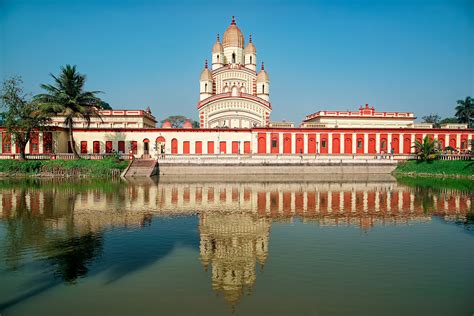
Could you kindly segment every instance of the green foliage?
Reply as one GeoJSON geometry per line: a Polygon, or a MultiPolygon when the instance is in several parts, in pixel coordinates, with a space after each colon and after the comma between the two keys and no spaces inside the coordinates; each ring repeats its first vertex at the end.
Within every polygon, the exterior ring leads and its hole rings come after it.
{"type": "Polygon", "coordinates": [[[92,160],[79,159],[77,160],[32,160],[28,161],[10,160],[0,160],[0,172],[5,173],[8,175],[21,174],[33,175],[42,172],[62,172],[67,175],[73,175],[97,177],[110,177],[113,169],[123,171],[128,166],[128,161],[118,161],[114,159],[92,160]]]}
{"type": "Polygon", "coordinates": [[[458,160],[445,160],[423,161],[412,161],[403,162],[398,164],[395,174],[403,175],[404,174],[409,174],[440,175],[454,175],[467,176],[471,177],[474,176],[474,161],[458,160]]]}
{"type": "Polygon", "coordinates": [[[439,128],[440,126],[441,117],[437,114],[430,114],[422,117],[423,123],[432,123],[435,128],[439,128]]]}
{"type": "Polygon", "coordinates": [[[100,109],[105,110],[112,110],[112,108],[109,103],[106,102],[102,100],[101,99],[97,105],[100,109]]]}
{"type": "Polygon", "coordinates": [[[455,115],[458,120],[459,123],[466,123],[471,129],[474,125],[474,100],[472,97],[468,96],[463,100],[458,100],[457,103],[458,104],[455,109],[456,111],[455,115]]]}
{"type": "Polygon", "coordinates": [[[439,148],[439,142],[435,140],[432,140],[427,136],[426,135],[422,142],[416,140],[414,146],[417,159],[424,161],[434,160],[438,157],[440,149],[439,148]]]}
{"type": "Polygon", "coordinates": [[[13,77],[4,81],[0,95],[0,105],[7,110],[1,114],[2,118],[2,124],[6,129],[8,135],[13,136],[14,141],[16,142],[20,149],[20,154],[22,159],[25,159],[25,147],[29,140],[32,131],[42,129],[46,123],[50,122],[50,117],[41,112],[37,103],[31,102],[23,91],[21,78],[17,77],[13,77]]]}
{"type": "MultiPolygon", "coordinates": [[[[61,74],[57,77],[51,74],[55,84],[42,84],[41,87],[47,93],[35,95],[34,99],[40,106],[41,111],[47,115],[61,115],[65,117],[64,124],[68,127],[69,137],[69,141],[74,144],[73,131],[74,123],[76,119],[84,119],[89,124],[92,117],[100,117],[98,111],[101,105],[101,100],[96,95],[101,91],[84,91],[86,76],[81,74],[76,71],[76,66],[67,65],[61,68],[61,74]]],[[[79,158],[76,148],[72,146],[73,152],[76,158],[79,158]]]]}
{"type": "Polygon", "coordinates": [[[455,117],[447,117],[449,118],[445,118],[439,121],[439,125],[453,123],[458,123],[458,119],[455,117]]]}

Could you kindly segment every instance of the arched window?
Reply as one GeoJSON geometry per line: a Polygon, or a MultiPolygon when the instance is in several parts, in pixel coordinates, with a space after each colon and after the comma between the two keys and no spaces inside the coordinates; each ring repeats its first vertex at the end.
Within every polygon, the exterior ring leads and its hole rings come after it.
{"type": "Polygon", "coordinates": [[[235,53],[233,53],[232,56],[232,63],[235,63],[236,62],[235,53]]]}
{"type": "Polygon", "coordinates": [[[207,83],[205,83],[205,87],[204,91],[207,92],[207,83]]]}
{"type": "Polygon", "coordinates": [[[217,55],[217,63],[219,63],[219,57],[221,56],[217,55]]]}
{"type": "Polygon", "coordinates": [[[266,93],[265,92],[265,85],[262,85],[262,94],[266,93]]]}
{"type": "Polygon", "coordinates": [[[252,60],[253,62],[252,57],[252,56],[250,56],[250,64],[252,64],[252,60]]]}
{"type": "Polygon", "coordinates": [[[231,91],[231,95],[234,96],[238,96],[239,92],[239,91],[237,86],[233,86],[231,91]]]}

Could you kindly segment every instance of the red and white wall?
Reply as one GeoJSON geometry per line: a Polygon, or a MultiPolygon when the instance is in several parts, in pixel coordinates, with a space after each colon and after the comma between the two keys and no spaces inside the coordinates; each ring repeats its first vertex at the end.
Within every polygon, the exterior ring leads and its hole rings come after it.
{"type": "MultiPolygon", "coordinates": [[[[408,154],[413,152],[413,145],[416,139],[420,141],[426,136],[441,142],[444,147],[449,146],[464,151],[469,149],[470,140],[474,138],[474,130],[443,129],[331,129],[287,128],[221,129],[167,129],[156,128],[152,129],[76,129],[74,135],[77,151],[83,154],[99,154],[115,152],[128,153],[132,152],[137,158],[148,154],[152,159],[163,153],[167,155],[202,155],[255,154],[266,155],[289,154],[343,154],[356,155],[390,153],[393,147],[394,154],[408,154]]],[[[36,132],[27,146],[27,153],[37,154],[48,153],[68,153],[68,139],[66,131],[58,129],[51,132],[36,132]]],[[[2,154],[13,154],[18,153],[15,144],[3,130],[0,149],[2,154]]]]}

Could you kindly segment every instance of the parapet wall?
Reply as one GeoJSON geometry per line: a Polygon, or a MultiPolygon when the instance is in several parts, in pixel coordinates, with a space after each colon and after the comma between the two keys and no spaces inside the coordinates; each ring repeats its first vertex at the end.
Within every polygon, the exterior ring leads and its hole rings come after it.
{"type": "Polygon", "coordinates": [[[325,174],[329,175],[338,174],[390,174],[396,167],[396,161],[390,160],[380,160],[356,161],[352,160],[326,161],[277,161],[243,161],[239,162],[216,159],[203,161],[196,160],[178,161],[159,161],[158,166],[158,173],[161,175],[230,175],[286,175],[313,176],[316,174],[325,174]]]}

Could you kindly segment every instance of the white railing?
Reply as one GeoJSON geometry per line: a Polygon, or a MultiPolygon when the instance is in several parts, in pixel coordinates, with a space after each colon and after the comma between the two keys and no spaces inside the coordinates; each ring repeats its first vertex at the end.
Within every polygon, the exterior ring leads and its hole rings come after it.
{"type": "MultiPolygon", "coordinates": [[[[26,154],[26,158],[30,160],[72,160],[76,159],[73,153],[51,153],[49,154],[26,154]]],[[[120,159],[126,160],[130,159],[131,154],[119,153],[120,154],[114,153],[109,153],[105,154],[79,154],[80,158],[91,160],[101,160],[107,157],[116,157],[120,159]]],[[[20,154],[0,154],[0,160],[20,160],[20,154]]]]}
{"type": "Polygon", "coordinates": [[[300,154],[193,154],[162,154],[158,156],[158,160],[214,160],[218,159],[233,160],[247,160],[251,159],[280,160],[359,160],[405,160],[414,158],[414,155],[401,155],[379,154],[300,154]]]}

